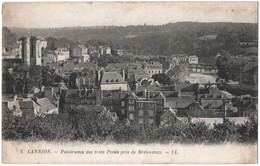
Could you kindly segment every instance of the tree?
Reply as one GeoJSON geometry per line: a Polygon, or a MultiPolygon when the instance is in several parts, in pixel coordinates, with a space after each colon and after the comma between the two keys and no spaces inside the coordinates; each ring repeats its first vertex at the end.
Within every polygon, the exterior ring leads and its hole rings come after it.
{"type": "Polygon", "coordinates": [[[167,74],[163,73],[161,74],[155,74],[151,77],[155,80],[153,81],[157,81],[161,84],[166,85],[171,85],[173,82],[169,76],[167,74]]]}
{"type": "Polygon", "coordinates": [[[42,74],[42,84],[47,87],[49,86],[53,86],[53,84],[55,80],[54,80],[55,78],[54,73],[53,75],[51,69],[47,66],[42,66],[41,70],[42,74]]]}
{"type": "Polygon", "coordinates": [[[16,94],[16,88],[17,84],[14,77],[13,76],[13,75],[8,72],[4,72],[3,77],[3,81],[5,81],[6,87],[7,94],[8,93],[12,93],[16,94]]]}
{"type": "Polygon", "coordinates": [[[55,76],[54,74],[54,81],[57,83],[61,82],[63,80],[62,76],[56,74],[55,76]]]}
{"type": "Polygon", "coordinates": [[[41,87],[42,83],[42,75],[41,66],[32,66],[34,67],[30,67],[29,71],[30,79],[29,83],[31,83],[33,84],[28,86],[30,87],[33,86],[37,87],[41,87]]]}
{"type": "Polygon", "coordinates": [[[69,86],[72,88],[77,88],[76,81],[77,76],[78,78],[78,72],[74,72],[70,74],[69,79],[69,86]]]}

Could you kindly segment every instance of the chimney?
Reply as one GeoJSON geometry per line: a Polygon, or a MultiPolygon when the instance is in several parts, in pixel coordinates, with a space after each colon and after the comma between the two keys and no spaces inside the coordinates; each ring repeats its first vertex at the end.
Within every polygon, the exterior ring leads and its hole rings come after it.
{"type": "Polygon", "coordinates": [[[84,89],[84,95],[87,95],[88,97],[89,92],[87,88],[85,86],[84,89]]]}
{"type": "Polygon", "coordinates": [[[125,79],[125,70],[122,70],[122,75],[124,81],[125,79]]]}
{"type": "Polygon", "coordinates": [[[181,90],[178,91],[178,96],[181,96],[181,90]]]}
{"type": "Polygon", "coordinates": [[[14,101],[16,101],[18,97],[17,95],[14,95],[14,101]]]}
{"type": "Polygon", "coordinates": [[[143,93],[145,94],[143,94],[146,99],[147,95],[147,90],[145,88],[143,93]]]}
{"type": "Polygon", "coordinates": [[[135,90],[138,91],[138,83],[136,83],[135,86],[135,90]]]}
{"type": "Polygon", "coordinates": [[[41,92],[45,92],[44,91],[45,86],[41,86],[41,92]]]}
{"type": "Polygon", "coordinates": [[[147,99],[150,99],[150,91],[147,90],[147,99]]]}
{"type": "Polygon", "coordinates": [[[98,85],[100,83],[101,79],[101,72],[102,71],[98,70],[98,77],[97,75],[98,81],[98,85]]]}

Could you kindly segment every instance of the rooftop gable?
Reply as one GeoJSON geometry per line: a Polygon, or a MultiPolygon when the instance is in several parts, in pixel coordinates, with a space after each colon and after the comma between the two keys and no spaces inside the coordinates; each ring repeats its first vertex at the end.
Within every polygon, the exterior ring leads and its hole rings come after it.
{"type": "Polygon", "coordinates": [[[102,78],[101,84],[123,84],[121,83],[125,84],[126,82],[118,72],[104,72],[102,78]]]}
{"type": "Polygon", "coordinates": [[[54,109],[57,109],[57,107],[52,104],[48,98],[41,98],[43,99],[38,99],[37,102],[41,107],[41,112],[46,112],[50,111],[54,109]]]}

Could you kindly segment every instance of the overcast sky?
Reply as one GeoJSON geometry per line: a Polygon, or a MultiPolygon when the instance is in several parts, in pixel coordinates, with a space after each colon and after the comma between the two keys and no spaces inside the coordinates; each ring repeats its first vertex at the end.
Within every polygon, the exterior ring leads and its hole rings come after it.
{"type": "Polygon", "coordinates": [[[93,3],[82,2],[76,3],[68,3],[3,3],[3,26],[14,27],[45,28],[83,26],[107,26],[112,25],[116,26],[137,25],[143,25],[144,23],[150,25],[159,25],[171,22],[189,21],[202,22],[238,22],[257,23],[257,2],[163,2],[147,2],[143,3],[139,2],[121,3],[120,2],[108,3],[97,2],[93,3]]]}

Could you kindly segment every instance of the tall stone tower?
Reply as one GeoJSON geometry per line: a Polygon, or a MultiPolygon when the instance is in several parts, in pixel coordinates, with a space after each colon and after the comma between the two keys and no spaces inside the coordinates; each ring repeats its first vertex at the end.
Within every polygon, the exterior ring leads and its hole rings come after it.
{"type": "Polygon", "coordinates": [[[37,65],[41,66],[42,52],[41,53],[42,49],[47,47],[47,41],[39,37],[36,37],[33,36],[29,37],[23,37],[18,41],[21,42],[22,50],[22,59],[24,64],[29,66],[33,66],[37,65]]]}
{"type": "Polygon", "coordinates": [[[23,64],[30,66],[30,37],[23,37],[19,39],[20,44],[21,42],[22,54],[22,60],[23,64]]]}

